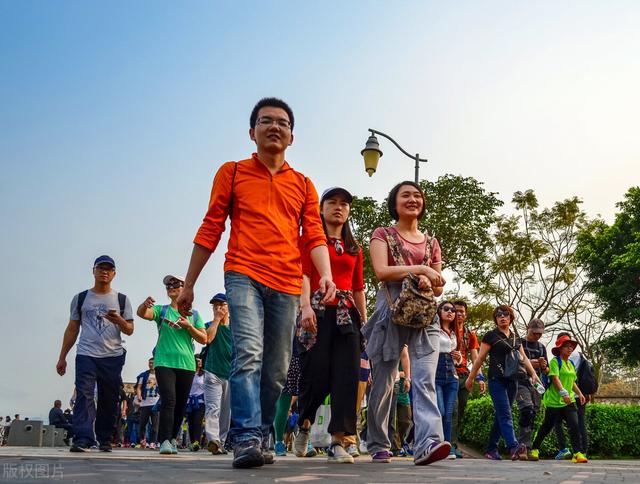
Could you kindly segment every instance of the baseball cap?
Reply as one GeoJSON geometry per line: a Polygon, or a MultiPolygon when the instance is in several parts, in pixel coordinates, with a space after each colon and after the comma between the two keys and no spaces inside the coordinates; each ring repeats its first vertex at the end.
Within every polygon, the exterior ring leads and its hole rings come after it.
{"type": "Polygon", "coordinates": [[[100,264],[109,264],[113,266],[114,268],[116,267],[115,262],[110,256],[106,255],[100,255],[94,262],[94,267],[100,264]]]}
{"type": "Polygon", "coordinates": [[[541,320],[537,318],[533,318],[529,323],[527,327],[530,330],[534,333],[538,333],[542,334],[544,332],[545,326],[542,320],[541,320]]]}
{"type": "Polygon", "coordinates": [[[227,302],[227,298],[225,294],[223,293],[218,293],[214,295],[209,302],[211,304],[212,304],[216,301],[221,302],[227,302]]]}
{"type": "Polygon", "coordinates": [[[352,203],[353,197],[350,192],[345,189],[341,187],[330,187],[323,192],[320,201],[320,205],[328,198],[334,195],[338,194],[342,194],[350,205],[352,203]]]}
{"type": "Polygon", "coordinates": [[[177,280],[183,283],[184,283],[184,278],[180,276],[173,275],[169,274],[171,275],[166,275],[163,279],[163,284],[166,285],[172,280],[177,280]]]}

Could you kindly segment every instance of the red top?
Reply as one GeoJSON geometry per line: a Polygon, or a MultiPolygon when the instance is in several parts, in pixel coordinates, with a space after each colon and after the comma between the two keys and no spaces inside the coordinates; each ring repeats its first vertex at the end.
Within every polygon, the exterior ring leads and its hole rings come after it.
{"type": "Polygon", "coordinates": [[[227,162],[221,166],[215,176],[208,210],[193,242],[214,252],[225,229],[225,222],[230,213],[229,208],[233,183],[233,205],[231,213],[231,231],[223,270],[239,272],[277,291],[299,296],[302,282],[301,256],[316,247],[327,244],[319,212],[318,195],[311,181],[285,163],[274,176],[254,153],[250,159],[239,161],[234,179],[234,162],[227,162]]]}
{"type": "MultiPolygon", "coordinates": [[[[360,291],[364,290],[363,266],[363,260],[362,249],[360,249],[356,255],[349,254],[346,250],[339,256],[336,251],[334,238],[328,238],[328,247],[333,280],[338,290],[351,291],[360,291]]],[[[302,263],[303,274],[310,278],[311,293],[315,292],[319,287],[320,276],[312,262],[308,251],[303,254],[302,263]]],[[[339,300],[335,299],[327,305],[337,305],[339,300]]]]}
{"type": "Polygon", "coordinates": [[[459,366],[456,366],[456,370],[458,374],[466,374],[470,372],[467,366],[468,362],[467,357],[471,350],[477,350],[480,346],[475,332],[470,330],[467,331],[467,342],[464,337],[465,333],[464,326],[456,324],[456,335],[458,339],[460,351],[462,355],[462,360],[459,366]]]}

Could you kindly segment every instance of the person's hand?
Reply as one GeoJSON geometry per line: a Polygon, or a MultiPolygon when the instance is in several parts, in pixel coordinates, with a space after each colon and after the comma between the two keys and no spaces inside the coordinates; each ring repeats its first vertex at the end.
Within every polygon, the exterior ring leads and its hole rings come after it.
{"type": "Polygon", "coordinates": [[[403,387],[404,393],[405,393],[409,392],[411,384],[411,380],[409,378],[405,378],[403,383],[403,387]]]}
{"type": "Polygon", "coordinates": [[[119,313],[114,309],[110,309],[103,317],[111,322],[116,325],[119,325],[122,319],[119,313]]]}
{"type": "Polygon", "coordinates": [[[319,290],[324,296],[320,303],[325,304],[332,301],[335,297],[336,291],[336,287],[334,283],[331,278],[327,277],[321,277],[319,283],[319,290]]]}
{"type": "Polygon", "coordinates": [[[465,382],[465,387],[467,390],[467,391],[471,392],[473,387],[473,380],[469,378],[467,378],[467,379],[465,382]]]}
{"type": "Polygon", "coordinates": [[[371,371],[368,376],[367,383],[369,385],[371,385],[373,381],[371,371]]]}
{"type": "Polygon", "coordinates": [[[62,358],[60,358],[57,363],[56,366],[56,370],[59,375],[62,376],[66,373],[66,369],[67,365],[66,359],[62,358]]]}
{"type": "Polygon", "coordinates": [[[462,358],[462,354],[460,351],[456,350],[452,350],[450,354],[451,354],[452,359],[456,362],[460,362],[462,358]]]}
{"type": "Polygon", "coordinates": [[[545,370],[548,366],[548,364],[545,358],[544,357],[540,357],[539,359],[538,357],[538,363],[539,367],[541,370],[545,370]]]}
{"type": "Polygon", "coordinates": [[[422,274],[418,275],[418,285],[419,289],[424,290],[426,290],[432,287],[432,284],[431,280],[426,276],[422,274]]]}
{"type": "Polygon", "coordinates": [[[194,297],[193,289],[190,287],[184,286],[180,294],[177,299],[178,311],[183,316],[191,316],[192,314],[191,310],[194,297]]]}
{"type": "Polygon", "coordinates": [[[315,313],[311,307],[311,306],[306,305],[301,307],[301,326],[305,331],[313,333],[317,333],[317,321],[315,313]]]}
{"type": "Polygon", "coordinates": [[[482,381],[479,381],[479,390],[481,394],[484,394],[486,390],[486,384],[484,380],[480,380],[482,381]]]}
{"type": "Polygon", "coordinates": [[[535,375],[535,376],[531,378],[531,381],[532,385],[541,384],[541,383],[537,375],[535,375]]]}
{"type": "Polygon", "coordinates": [[[176,324],[181,328],[185,328],[185,329],[191,326],[192,326],[188,319],[181,315],[175,323],[176,324]]]}
{"type": "Polygon", "coordinates": [[[565,404],[570,405],[572,403],[570,395],[567,395],[563,397],[563,402],[564,400],[565,404]]]}
{"type": "Polygon", "coordinates": [[[154,305],[156,301],[155,300],[153,297],[149,296],[150,297],[147,297],[143,303],[144,306],[148,309],[152,308],[154,305]]]}
{"type": "Polygon", "coordinates": [[[425,275],[431,282],[433,286],[437,287],[441,287],[445,285],[446,281],[443,276],[439,272],[432,268],[428,266],[421,266],[424,267],[424,271],[423,275],[425,275]]]}
{"type": "Polygon", "coordinates": [[[581,393],[580,392],[579,397],[580,405],[584,406],[586,402],[586,397],[581,393]]]}

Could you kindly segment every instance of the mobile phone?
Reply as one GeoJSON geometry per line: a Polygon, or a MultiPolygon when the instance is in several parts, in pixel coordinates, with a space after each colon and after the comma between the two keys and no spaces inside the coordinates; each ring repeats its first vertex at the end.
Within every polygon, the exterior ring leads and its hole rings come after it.
{"type": "Polygon", "coordinates": [[[175,328],[180,326],[174,321],[170,320],[165,317],[163,321],[163,322],[167,324],[171,327],[173,327],[175,328]]]}

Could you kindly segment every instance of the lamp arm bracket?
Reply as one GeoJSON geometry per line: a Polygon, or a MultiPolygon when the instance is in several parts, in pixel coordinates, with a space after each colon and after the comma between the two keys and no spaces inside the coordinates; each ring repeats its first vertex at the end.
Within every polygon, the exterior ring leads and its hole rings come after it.
{"type": "Polygon", "coordinates": [[[392,142],[400,151],[408,157],[414,160],[416,160],[420,162],[428,162],[428,160],[427,159],[423,159],[409,153],[405,150],[390,136],[380,131],[373,129],[369,128],[368,131],[369,131],[373,134],[377,134],[386,138],[392,142]]]}

